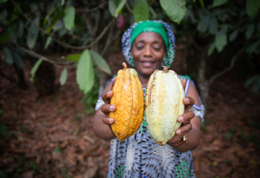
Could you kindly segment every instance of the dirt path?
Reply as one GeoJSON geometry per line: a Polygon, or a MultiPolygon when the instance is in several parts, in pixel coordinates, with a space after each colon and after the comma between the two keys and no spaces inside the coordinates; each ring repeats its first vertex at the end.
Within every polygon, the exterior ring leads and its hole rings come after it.
{"type": "MultiPolygon", "coordinates": [[[[53,95],[39,98],[35,87],[28,81],[30,84],[28,91],[21,91],[14,85],[0,77],[0,108],[3,112],[0,123],[1,138],[0,143],[1,148],[0,161],[0,175],[8,174],[8,177],[20,177],[29,178],[33,177],[42,178],[52,177],[59,178],[68,178],[105,177],[108,164],[110,143],[99,139],[93,134],[92,125],[92,115],[85,115],[84,106],[81,102],[83,95],[79,90],[75,80],[75,68],[70,68],[68,72],[68,81],[64,86],[60,87],[58,92],[53,95]]],[[[254,94],[249,90],[243,89],[243,82],[231,76],[224,76],[216,81],[211,90],[209,100],[209,108],[202,128],[202,136],[200,145],[197,149],[193,151],[195,172],[197,177],[237,177],[259,177],[260,153],[259,155],[260,141],[260,124],[259,120],[260,112],[260,106],[257,102],[260,98],[260,94],[254,94]]],[[[26,64],[26,78],[29,79],[29,64],[26,64]]],[[[62,69],[58,69],[55,74],[59,76],[62,69]]],[[[8,73],[8,75],[12,75],[11,67],[8,73]]],[[[6,66],[0,66],[6,70],[6,66]]]]}

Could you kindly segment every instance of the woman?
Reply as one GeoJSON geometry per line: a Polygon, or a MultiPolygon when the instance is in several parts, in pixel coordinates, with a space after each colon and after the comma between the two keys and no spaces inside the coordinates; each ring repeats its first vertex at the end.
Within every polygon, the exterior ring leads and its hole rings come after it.
{"type": "MultiPolygon", "coordinates": [[[[109,164],[108,177],[156,177],[160,178],[167,177],[195,177],[193,169],[192,156],[190,150],[194,149],[198,146],[200,138],[200,127],[203,117],[204,109],[194,84],[192,81],[182,76],[179,76],[185,89],[185,98],[182,100],[185,105],[185,113],[178,117],[178,122],[182,123],[181,127],[177,130],[175,135],[165,146],[159,146],[151,136],[147,128],[147,125],[144,116],[142,124],[137,132],[132,136],[123,141],[119,141],[111,129],[111,124],[114,123],[114,118],[109,117],[109,113],[116,110],[116,106],[110,104],[110,100],[113,95],[112,87],[115,80],[111,80],[106,87],[102,96],[98,101],[96,107],[96,112],[93,123],[93,128],[96,135],[105,140],[111,140],[111,144],[109,164]]],[[[175,42],[174,35],[170,26],[162,21],[143,21],[132,25],[124,34],[122,40],[123,53],[127,61],[136,69],[144,91],[144,93],[150,76],[156,69],[161,69],[162,66],[170,67],[171,63],[173,62],[175,42]]]]}

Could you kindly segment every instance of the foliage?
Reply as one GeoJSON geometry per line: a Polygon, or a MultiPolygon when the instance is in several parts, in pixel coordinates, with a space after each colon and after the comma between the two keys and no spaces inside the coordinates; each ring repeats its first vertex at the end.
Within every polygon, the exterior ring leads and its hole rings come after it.
{"type": "Polygon", "coordinates": [[[253,76],[247,79],[244,85],[245,88],[252,84],[252,90],[254,93],[258,93],[260,88],[260,75],[256,75],[254,76],[253,76]]]}
{"type": "MultiPolygon", "coordinates": [[[[65,85],[67,78],[67,67],[71,65],[77,65],[77,82],[81,90],[86,94],[95,88],[95,76],[94,72],[97,68],[110,76],[111,72],[108,65],[104,58],[113,45],[113,41],[118,40],[124,29],[124,24],[128,25],[133,22],[137,22],[141,20],[156,19],[161,19],[169,23],[173,28],[181,39],[185,39],[190,44],[190,55],[199,53],[194,53],[194,46],[198,47],[202,54],[206,52],[207,61],[213,60],[215,62],[207,62],[216,64],[218,60],[214,56],[221,58],[228,58],[233,60],[227,60],[233,64],[238,57],[246,52],[249,60],[255,55],[259,55],[260,41],[260,33],[259,35],[260,24],[257,20],[259,17],[260,0],[233,1],[221,0],[205,1],[201,0],[197,1],[187,0],[162,0],[158,1],[150,0],[137,0],[133,1],[125,0],[94,1],[86,0],[75,1],[69,0],[56,0],[47,3],[43,1],[26,1],[17,3],[15,0],[2,0],[0,6],[0,26],[4,28],[0,35],[1,48],[5,56],[4,61],[9,64],[18,66],[23,69],[23,61],[21,56],[29,55],[39,59],[31,72],[31,82],[40,64],[40,60],[45,60],[57,66],[63,66],[63,71],[60,77],[60,84],[65,85]],[[54,53],[56,57],[44,55],[43,54],[50,52],[54,46],[59,46],[63,49],[54,53]],[[122,25],[116,25],[116,18],[120,18],[117,23],[125,23],[122,25]],[[116,26],[120,27],[118,31],[116,30],[116,26]],[[227,55],[225,50],[230,52],[227,55]]],[[[216,78],[232,68],[231,64],[230,67],[226,69],[220,74],[215,76],[216,73],[211,73],[212,77],[210,83],[216,78]]],[[[192,58],[195,60],[198,55],[192,58]]]]}
{"type": "Polygon", "coordinates": [[[99,77],[99,72],[96,70],[94,71],[95,75],[95,80],[94,84],[93,89],[89,91],[89,92],[85,94],[82,100],[82,103],[85,103],[85,110],[86,114],[88,114],[94,112],[95,106],[99,96],[98,95],[99,81],[98,83],[99,77]]]}
{"type": "MultiPolygon", "coordinates": [[[[124,16],[120,15],[120,19],[117,23],[125,23],[124,17],[133,16],[128,18],[126,23],[132,23],[132,18],[136,22],[143,20],[148,20],[151,12],[155,17],[152,7],[153,1],[142,0],[138,1],[116,0],[110,0],[106,2],[99,0],[94,2],[87,0],[76,1],[68,0],[57,0],[47,3],[43,1],[38,2],[34,1],[28,1],[20,2],[13,0],[1,1],[0,25],[3,26],[3,33],[0,34],[1,42],[4,48],[5,62],[11,65],[15,64],[23,69],[23,61],[21,56],[29,55],[39,59],[34,65],[31,71],[31,76],[30,80],[33,82],[35,74],[43,59],[55,65],[64,67],[60,77],[60,84],[65,85],[67,78],[67,66],[77,64],[77,82],[81,90],[86,94],[96,87],[95,85],[94,68],[98,68],[102,71],[110,75],[111,71],[103,56],[109,48],[114,36],[119,36],[120,32],[113,36],[115,26],[115,20],[122,12],[124,16]],[[66,50],[65,55],[59,55],[59,59],[40,54],[43,48],[46,52],[57,44],[66,50]]],[[[185,13],[185,1],[175,0],[173,2],[169,1],[161,0],[162,7],[173,21],[180,23],[185,13]],[[177,13],[172,13],[173,10],[177,13]]],[[[124,24],[117,26],[123,30],[124,24]]],[[[97,96],[91,99],[90,105],[97,96]]]]}

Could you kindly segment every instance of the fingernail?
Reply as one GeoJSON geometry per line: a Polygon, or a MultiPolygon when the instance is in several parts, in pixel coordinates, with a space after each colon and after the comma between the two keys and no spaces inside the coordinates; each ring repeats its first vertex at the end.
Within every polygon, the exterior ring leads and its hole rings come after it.
{"type": "Polygon", "coordinates": [[[109,123],[113,123],[114,120],[111,118],[109,118],[109,123]]]}
{"type": "Polygon", "coordinates": [[[181,134],[181,130],[177,130],[176,132],[177,134],[181,134]]]}
{"type": "Polygon", "coordinates": [[[188,98],[184,98],[184,100],[187,104],[189,101],[189,99],[188,98]]]}
{"type": "Polygon", "coordinates": [[[110,111],[114,111],[115,110],[115,106],[114,105],[110,105],[109,107],[110,111]]]}
{"type": "Polygon", "coordinates": [[[112,93],[112,91],[108,91],[107,94],[107,95],[111,95],[112,93]]]}
{"type": "Polygon", "coordinates": [[[184,117],[183,116],[179,116],[178,119],[179,122],[183,122],[184,121],[184,117]]]}

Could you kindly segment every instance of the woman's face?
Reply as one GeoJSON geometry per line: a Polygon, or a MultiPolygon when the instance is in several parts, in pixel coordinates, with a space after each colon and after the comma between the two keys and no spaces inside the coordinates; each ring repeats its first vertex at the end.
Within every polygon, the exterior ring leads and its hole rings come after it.
{"type": "Polygon", "coordinates": [[[133,43],[131,51],[132,52],[133,60],[136,69],[138,73],[144,76],[150,76],[156,69],[160,69],[163,59],[166,55],[166,51],[163,38],[158,34],[154,32],[143,32],[137,36],[133,43]]]}

